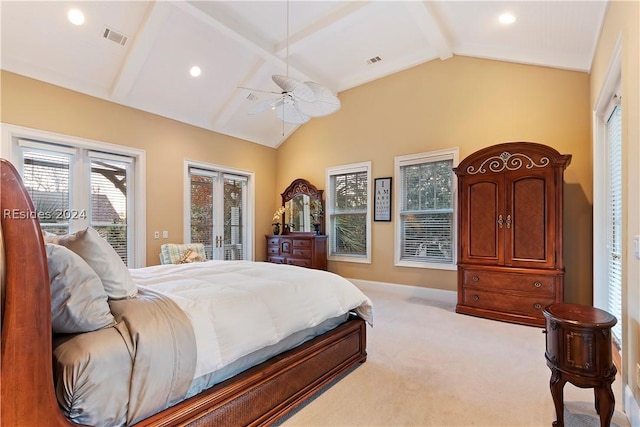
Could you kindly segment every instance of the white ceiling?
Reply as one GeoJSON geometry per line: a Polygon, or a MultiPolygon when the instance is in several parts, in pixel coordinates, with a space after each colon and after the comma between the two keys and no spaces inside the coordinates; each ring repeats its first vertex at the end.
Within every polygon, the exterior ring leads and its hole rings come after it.
{"type": "Polygon", "coordinates": [[[287,74],[303,81],[316,81],[336,94],[362,84],[431,60],[446,60],[455,54],[589,72],[606,5],[604,0],[562,1],[290,1],[289,6],[289,32],[287,44],[287,2],[281,1],[3,1],[1,5],[1,65],[3,69],[104,99],[275,148],[297,128],[292,125],[283,125],[271,111],[249,116],[248,110],[258,102],[274,96],[263,91],[279,91],[271,79],[272,74],[287,74]],[[83,26],[74,26],[67,19],[67,11],[73,8],[83,10],[86,20],[83,26]],[[107,27],[128,37],[124,46],[102,37],[107,27]],[[499,23],[497,17],[505,11],[513,12],[517,21],[508,26],[499,23]],[[199,78],[189,77],[189,68],[198,64],[203,71],[199,78]],[[372,64],[366,60],[377,56],[383,60],[372,64]],[[251,92],[257,99],[246,99],[251,92]],[[239,87],[256,88],[252,92],[239,87]]]}

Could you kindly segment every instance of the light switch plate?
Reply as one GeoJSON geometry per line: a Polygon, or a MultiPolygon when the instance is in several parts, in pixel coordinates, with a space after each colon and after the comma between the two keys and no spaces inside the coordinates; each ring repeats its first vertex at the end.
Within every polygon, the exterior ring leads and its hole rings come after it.
{"type": "Polygon", "coordinates": [[[640,235],[635,235],[634,238],[634,254],[636,259],[640,260],[640,235]]]}

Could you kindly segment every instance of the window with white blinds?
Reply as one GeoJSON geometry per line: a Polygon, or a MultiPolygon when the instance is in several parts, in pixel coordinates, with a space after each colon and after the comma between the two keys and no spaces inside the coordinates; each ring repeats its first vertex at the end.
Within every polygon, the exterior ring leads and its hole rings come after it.
{"type": "Polygon", "coordinates": [[[608,311],[620,321],[611,329],[615,339],[620,343],[622,336],[622,289],[622,215],[623,211],[622,200],[622,146],[621,125],[622,111],[620,105],[616,105],[606,123],[606,140],[608,165],[607,208],[607,248],[609,253],[608,264],[609,287],[608,294],[608,311]]]}
{"type": "Polygon", "coordinates": [[[129,261],[133,244],[133,238],[128,226],[130,215],[130,197],[127,184],[132,170],[131,166],[133,158],[88,150],[83,148],[24,139],[18,141],[22,162],[22,176],[33,203],[43,230],[60,235],[72,233],[91,226],[112,245],[126,265],[132,265],[129,261]]]}
{"type": "Polygon", "coordinates": [[[370,242],[370,221],[371,191],[370,162],[355,164],[327,169],[327,214],[329,241],[329,259],[354,262],[370,262],[371,257],[370,242]]]}
{"type": "Polygon", "coordinates": [[[448,269],[454,268],[455,243],[454,188],[455,183],[453,171],[454,161],[457,155],[457,149],[423,154],[396,157],[396,175],[398,179],[396,185],[396,222],[397,226],[396,265],[448,269]]]}

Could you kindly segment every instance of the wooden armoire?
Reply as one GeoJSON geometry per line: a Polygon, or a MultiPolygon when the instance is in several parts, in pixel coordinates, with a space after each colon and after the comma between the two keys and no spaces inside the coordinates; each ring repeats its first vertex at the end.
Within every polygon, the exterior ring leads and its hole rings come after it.
{"type": "Polygon", "coordinates": [[[563,301],[564,267],[563,260],[563,174],[571,159],[571,155],[563,155],[551,147],[532,142],[510,142],[484,148],[468,156],[454,170],[458,178],[458,293],[456,312],[534,326],[544,326],[543,308],[549,304],[563,301]]]}

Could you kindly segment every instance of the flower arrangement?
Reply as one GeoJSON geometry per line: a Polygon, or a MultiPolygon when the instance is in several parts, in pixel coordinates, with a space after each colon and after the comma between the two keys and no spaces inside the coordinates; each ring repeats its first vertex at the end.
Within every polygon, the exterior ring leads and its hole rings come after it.
{"type": "Polygon", "coordinates": [[[282,205],[279,209],[274,212],[273,219],[274,223],[271,225],[275,225],[280,223],[280,220],[282,216],[285,212],[285,207],[283,206],[282,205]]]}

